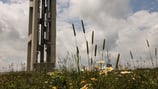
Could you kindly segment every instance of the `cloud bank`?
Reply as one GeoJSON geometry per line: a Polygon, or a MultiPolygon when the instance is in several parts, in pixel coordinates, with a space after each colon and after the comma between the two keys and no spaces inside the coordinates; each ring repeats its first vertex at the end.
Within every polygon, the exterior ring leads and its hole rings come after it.
{"type": "Polygon", "coordinates": [[[27,35],[28,17],[28,1],[26,1],[22,3],[13,2],[11,3],[4,3],[0,1],[0,12],[1,10],[0,17],[0,40],[1,44],[0,45],[0,54],[1,66],[7,66],[9,64],[14,62],[15,63],[24,62],[26,59],[26,47],[27,47],[26,43],[27,35]]]}

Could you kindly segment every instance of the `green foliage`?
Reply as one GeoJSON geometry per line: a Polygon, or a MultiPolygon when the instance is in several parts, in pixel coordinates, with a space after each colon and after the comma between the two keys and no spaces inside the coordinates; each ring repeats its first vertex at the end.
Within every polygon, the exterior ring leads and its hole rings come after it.
{"type": "Polygon", "coordinates": [[[0,77],[0,89],[41,89],[39,88],[46,89],[49,87],[45,86],[45,84],[43,82],[45,81],[46,75],[44,73],[34,72],[9,72],[11,73],[1,74],[0,77]],[[39,87],[40,85],[40,88],[39,87]]]}
{"type": "Polygon", "coordinates": [[[63,73],[58,71],[53,71],[55,72],[49,72],[48,75],[48,80],[44,81],[49,83],[48,84],[48,85],[57,86],[58,86],[58,89],[68,89],[68,88],[67,84],[68,86],[67,81],[65,74],[64,76],[63,73]]]}
{"type": "Polygon", "coordinates": [[[84,89],[84,87],[88,87],[88,89],[157,89],[158,85],[158,76],[157,78],[158,73],[158,69],[141,69],[139,70],[132,70],[132,71],[128,70],[126,74],[125,72],[123,75],[124,70],[120,70],[108,72],[104,74],[100,74],[100,70],[90,71],[83,71],[79,73],[80,72],[72,71],[56,71],[47,73],[31,72],[14,72],[4,74],[0,74],[0,89],[52,89],[52,87],[56,87],[58,89],[84,89]]]}

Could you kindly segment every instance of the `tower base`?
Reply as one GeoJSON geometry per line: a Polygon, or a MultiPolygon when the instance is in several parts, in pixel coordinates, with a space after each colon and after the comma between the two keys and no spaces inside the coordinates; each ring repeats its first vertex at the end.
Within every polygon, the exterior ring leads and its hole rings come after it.
{"type": "Polygon", "coordinates": [[[35,64],[34,65],[34,71],[53,71],[55,66],[55,64],[53,63],[37,63],[35,64]]]}

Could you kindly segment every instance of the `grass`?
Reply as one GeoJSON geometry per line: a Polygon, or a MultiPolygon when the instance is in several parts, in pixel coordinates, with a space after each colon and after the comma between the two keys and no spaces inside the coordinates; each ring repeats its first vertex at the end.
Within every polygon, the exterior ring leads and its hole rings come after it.
{"type": "Polygon", "coordinates": [[[0,74],[0,89],[44,89],[48,88],[49,89],[49,87],[47,87],[44,83],[44,82],[47,77],[44,73],[34,72],[8,72],[10,73],[0,74]]]}
{"type": "Polygon", "coordinates": [[[158,85],[158,76],[157,78],[158,73],[158,69],[148,69],[128,70],[115,70],[108,72],[106,72],[101,74],[101,70],[97,69],[93,71],[88,71],[86,70],[81,72],[71,71],[56,71],[47,73],[45,72],[41,73],[37,72],[9,72],[11,73],[0,74],[0,89],[81,89],[79,88],[84,89],[157,89],[158,85]]]}

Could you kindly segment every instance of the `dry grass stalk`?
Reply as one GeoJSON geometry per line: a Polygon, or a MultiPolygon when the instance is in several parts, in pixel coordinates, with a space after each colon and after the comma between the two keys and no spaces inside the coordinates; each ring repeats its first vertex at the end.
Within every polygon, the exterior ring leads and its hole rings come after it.
{"type": "Polygon", "coordinates": [[[108,48],[107,49],[107,56],[108,64],[110,61],[108,48]]]}
{"type": "Polygon", "coordinates": [[[94,63],[93,62],[94,57],[93,59],[93,50],[94,46],[93,48],[94,40],[94,31],[93,30],[91,36],[92,34],[91,42],[91,46],[92,50],[91,55],[91,66],[93,69],[94,64],[93,66],[94,63]]]}
{"type": "Polygon", "coordinates": [[[76,47],[76,53],[78,57],[79,55],[79,49],[77,45],[76,47]]]}
{"type": "Polygon", "coordinates": [[[105,44],[105,39],[103,40],[102,51],[102,60],[104,58],[104,54],[105,44]]]}
{"type": "Polygon", "coordinates": [[[92,31],[92,46],[94,43],[94,31],[92,31]]]}
{"type": "Polygon", "coordinates": [[[89,50],[88,41],[86,41],[86,43],[87,53],[89,56],[89,50]]]}
{"type": "Polygon", "coordinates": [[[90,67],[91,65],[91,63],[89,57],[89,48],[88,41],[86,41],[86,45],[87,51],[88,63],[90,67]]]}
{"type": "Polygon", "coordinates": [[[131,59],[133,59],[133,55],[131,49],[130,52],[131,59]]]}
{"type": "Polygon", "coordinates": [[[155,48],[155,56],[157,56],[157,48],[155,48]]]}
{"type": "Polygon", "coordinates": [[[75,39],[76,51],[76,58],[75,56],[76,61],[77,65],[76,63],[77,67],[77,70],[80,71],[80,63],[79,50],[77,43],[76,33],[74,24],[72,24],[73,31],[75,39]]]}
{"type": "Polygon", "coordinates": [[[153,59],[152,56],[150,48],[150,45],[148,40],[146,40],[148,49],[149,51],[149,53],[151,61],[152,67],[154,67],[153,59]]]}
{"type": "Polygon", "coordinates": [[[97,44],[95,44],[94,53],[94,58],[93,61],[94,59],[93,64],[94,66],[96,62],[97,50],[97,44]]]}
{"type": "Polygon", "coordinates": [[[72,24],[74,35],[76,38],[76,33],[75,29],[74,24],[72,24]]]}
{"type": "Polygon", "coordinates": [[[95,45],[95,50],[94,55],[96,58],[97,52],[97,45],[95,45]]]}
{"type": "Polygon", "coordinates": [[[85,29],[84,25],[83,20],[81,20],[82,28],[84,35],[86,43],[87,52],[88,62],[89,67],[90,65],[89,52],[89,47],[88,42],[86,38],[85,29]]]}
{"type": "Polygon", "coordinates": [[[116,63],[115,68],[118,69],[120,57],[120,54],[117,55],[117,59],[116,63]]]}
{"type": "Polygon", "coordinates": [[[146,40],[147,44],[148,49],[150,47],[149,42],[150,41],[146,40]]]}
{"type": "Polygon", "coordinates": [[[133,54],[131,50],[130,49],[130,54],[133,64],[134,70],[135,68],[135,66],[133,54]]]}
{"type": "Polygon", "coordinates": [[[105,40],[104,38],[103,45],[103,52],[105,48],[105,40]]]}
{"type": "Polygon", "coordinates": [[[156,67],[158,67],[158,63],[157,52],[157,48],[155,48],[155,52],[156,62],[156,67]]]}
{"type": "Polygon", "coordinates": [[[81,20],[83,32],[85,35],[85,29],[84,25],[83,20],[81,20]]]}
{"type": "Polygon", "coordinates": [[[85,40],[86,42],[87,40],[85,32],[85,28],[84,25],[83,20],[81,20],[82,28],[85,40]]]}

